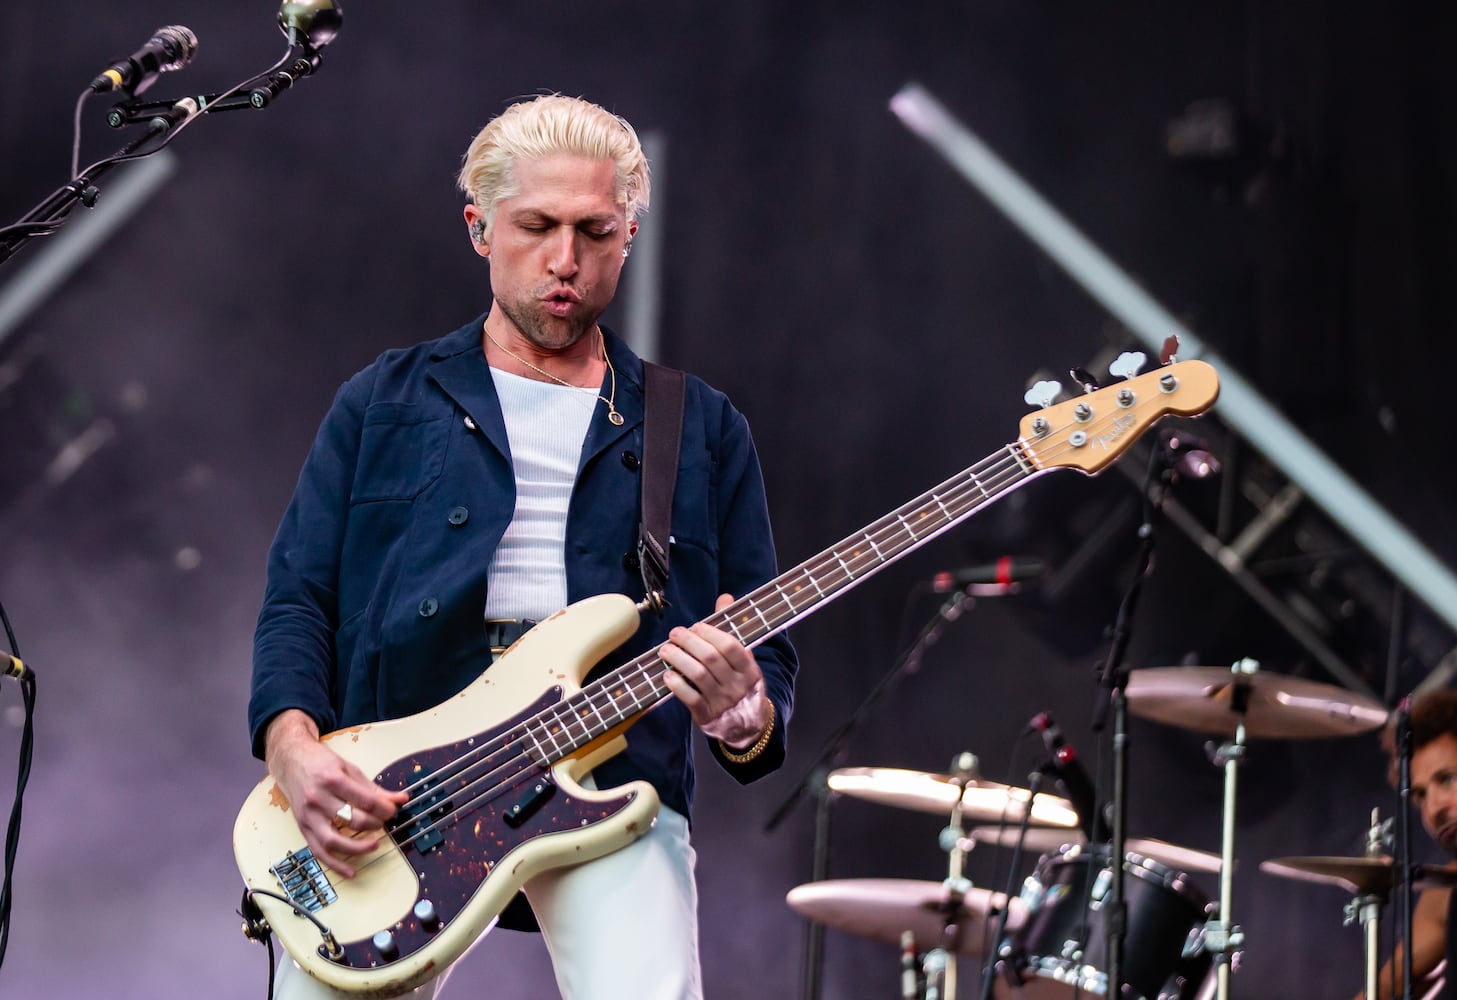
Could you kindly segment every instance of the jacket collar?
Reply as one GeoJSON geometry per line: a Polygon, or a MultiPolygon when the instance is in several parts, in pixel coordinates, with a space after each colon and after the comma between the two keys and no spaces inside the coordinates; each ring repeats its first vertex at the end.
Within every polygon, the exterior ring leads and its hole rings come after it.
{"type": "MultiPolygon", "coordinates": [[[[506,430],[495,387],[482,345],[483,315],[437,341],[431,348],[427,375],[468,415],[494,447],[505,457],[510,454],[506,430]]],[[[609,357],[616,376],[616,409],[625,420],[620,427],[607,420],[608,408],[599,402],[588,429],[579,474],[593,459],[642,425],[644,410],[642,362],[614,332],[604,326],[603,331],[609,357]]],[[[606,389],[610,395],[610,375],[606,389]]]]}

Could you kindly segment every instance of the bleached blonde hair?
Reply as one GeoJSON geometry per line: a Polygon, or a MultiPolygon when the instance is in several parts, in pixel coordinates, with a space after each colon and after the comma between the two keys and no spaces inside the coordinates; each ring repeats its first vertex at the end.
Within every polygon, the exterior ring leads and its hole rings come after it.
{"type": "Polygon", "coordinates": [[[615,195],[630,222],[648,208],[650,193],[649,166],[638,137],[630,123],[598,105],[579,98],[550,94],[514,104],[480,130],[466,151],[457,186],[483,211],[486,234],[492,226],[498,202],[520,192],[513,168],[517,159],[534,159],[562,152],[615,162],[615,195]]]}

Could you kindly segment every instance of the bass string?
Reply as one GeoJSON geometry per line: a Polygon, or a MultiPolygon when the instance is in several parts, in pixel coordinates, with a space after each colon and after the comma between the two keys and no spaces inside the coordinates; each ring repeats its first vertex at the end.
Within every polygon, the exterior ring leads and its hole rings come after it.
{"type": "MultiPolygon", "coordinates": [[[[732,617],[751,608],[765,623],[766,635],[803,612],[784,594],[781,584],[799,574],[828,584],[830,592],[804,607],[821,603],[874,567],[886,564],[923,539],[906,523],[906,511],[941,509],[945,520],[934,529],[942,531],[1002,495],[1033,474],[1014,450],[1019,446],[1034,457],[1059,458],[1076,448],[1063,432],[1080,425],[1074,420],[1051,431],[1043,439],[1050,444],[1035,451],[1023,441],[999,450],[850,538],[814,557],[705,622],[739,634],[732,617]],[[759,604],[772,595],[791,612],[772,621],[759,604]],[[872,551],[841,555],[841,548],[864,539],[870,541],[872,551]],[[830,577],[842,574],[845,579],[836,581],[830,577]]],[[[532,724],[547,732],[555,725],[569,732],[571,718],[582,721],[579,706],[584,703],[601,721],[604,732],[653,705],[641,706],[634,692],[634,708],[622,714],[610,689],[624,685],[632,692],[632,672],[645,679],[654,704],[672,693],[646,671],[663,662],[653,652],[583,687],[579,693],[541,712],[501,736],[453,760],[444,768],[404,788],[417,793],[434,778],[435,786],[462,778],[497,752],[529,736],[532,724]],[[610,722],[601,713],[604,706],[618,715],[610,722]],[[607,705],[599,706],[596,699],[605,694],[607,705]]],[[[471,789],[524,760],[533,763],[530,753],[524,750],[470,781],[459,791],[470,794],[464,803],[399,843],[402,848],[456,820],[468,810],[514,784],[525,769],[514,770],[509,779],[481,789],[471,789]]],[[[579,745],[569,742],[567,751],[534,763],[539,773],[599,735],[583,722],[585,741],[579,745]]],[[[1118,413],[1111,416],[1096,416],[1080,426],[1092,432],[1113,428],[1118,413]]],[[[404,806],[419,805],[426,796],[413,794],[404,806]]],[[[426,816],[413,816],[399,827],[406,829],[426,816]]]]}

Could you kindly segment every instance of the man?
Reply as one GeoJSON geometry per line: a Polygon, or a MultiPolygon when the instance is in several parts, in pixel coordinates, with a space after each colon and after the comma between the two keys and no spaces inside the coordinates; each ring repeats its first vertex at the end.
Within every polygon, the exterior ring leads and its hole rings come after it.
{"type": "MultiPolygon", "coordinates": [[[[1412,757],[1411,764],[1411,801],[1420,809],[1423,826],[1445,852],[1457,859],[1457,690],[1435,690],[1416,699],[1411,710],[1412,757]]],[[[1447,970],[1442,990],[1430,996],[1444,1000],[1457,997],[1457,986],[1454,982],[1452,956],[1457,950],[1457,941],[1450,940],[1452,890],[1435,887],[1422,892],[1412,913],[1412,971],[1415,996],[1427,996],[1430,984],[1420,985],[1436,972],[1445,957],[1447,970]]],[[[1398,995],[1405,948],[1399,945],[1395,954],[1381,971],[1377,989],[1382,1000],[1398,995]]],[[[1392,754],[1393,776],[1396,768],[1395,747],[1388,732],[1388,749],[1392,754]]]]}
{"type": "MultiPolygon", "coordinates": [[[[323,422],[270,552],[267,589],[256,635],[250,719],[254,746],[285,793],[309,848],[341,877],[355,874],[350,860],[371,849],[404,795],[387,793],[319,741],[320,732],[423,711],[463,689],[531,623],[600,592],[644,595],[636,563],[644,404],[642,362],[596,321],[611,300],[649,194],[648,166],[632,126],[594,104],[553,94],[511,106],[471,143],[460,176],[467,233],[489,267],[493,300],[487,315],[438,340],[387,353],[343,385],[323,422]]],[[[696,908],[687,817],[693,789],[692,729],[702,729],[717,760],[742,782],[764,775],[782,763],[797,659],[782,634],[750,651],[726,632],[693,623],[776,575],[762,478],[746,421],[720,393],[688,377],[674,506],[666,617],[649,614],[607,667],[659,646],[671,697],[628,731],[628,749],[593,772],[599,788],[645,777],[663,801],[657,823],[645,837],[607,857],[533,878],[524,888],[548,944],[561,994],[567,998],[699,997],[696,908]]],[[[334,996],[285,961],[280,997],[334,996]]]]}

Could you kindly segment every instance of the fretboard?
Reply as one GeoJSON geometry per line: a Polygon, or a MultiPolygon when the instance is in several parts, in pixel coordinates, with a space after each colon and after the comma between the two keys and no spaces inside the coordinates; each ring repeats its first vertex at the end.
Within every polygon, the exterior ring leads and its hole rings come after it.
{"type": "MultiPolygon", "coordinates": [[[[869,577],[953,527],[1041,472],[1023,443],[1011,444],[939,485],[706,618],[702,622],[730,633],[750,648],[793,624],[869,577]]],[[[536,756],[547,764],[567,756],[658,704],[671,693],[662,679],[665,666],[655,649],[584,686],[582,690],[528,721],[526,728],[536,756]]]]}

